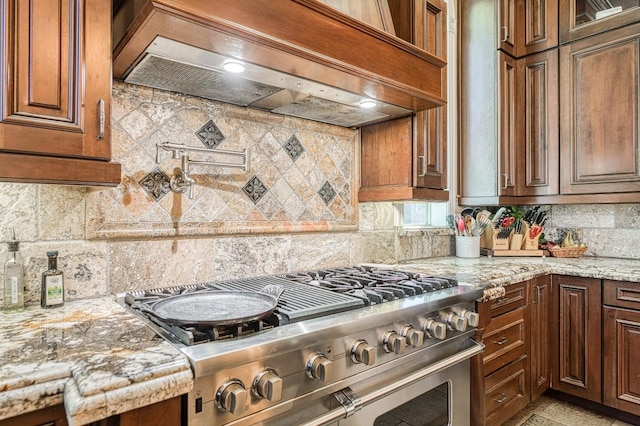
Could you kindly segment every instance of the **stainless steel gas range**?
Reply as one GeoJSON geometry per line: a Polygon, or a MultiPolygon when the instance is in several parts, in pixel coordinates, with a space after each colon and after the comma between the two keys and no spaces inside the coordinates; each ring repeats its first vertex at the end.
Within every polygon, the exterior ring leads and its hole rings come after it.
{"type": "Polygon", "coordinates": [[[439,400],[439,413],[430,424],[469,425],[469,358],[481,352],[483,347],[471,339],[479,318],[473,311],[473,301],[482,296],[482,289],[457,284],[454,279],[371,267],[349,267],[283,275],[242,279],[126,293],[121,299],[123,304],[145,319],[152,328],[180,349],[190,360],[195,377],[194,389],[183,399],[184,422],[189,425],[320,425],[324,424],[355,425],[376,424],[415,398],[439,400]],[[234,291],[240,295],[268,293],[262,298],[275,301],[273,307],[256,318],[241,311],[251,303],[233,303],[234,291]],[[208,301],[213,316],[191,323],[188,316],[200,309],[205,296],[212,293],[224,298],[208,301]],[[178,320],[165,321],[163,307],[180,297],[178,320]],[[239,322],[219,320],[220,311],[233,318],[239,316],[239,322]],[[277,287],[277,295],[268,294],[277,287]],[[438,392],[432,399],[430,392],[438,392]]]}

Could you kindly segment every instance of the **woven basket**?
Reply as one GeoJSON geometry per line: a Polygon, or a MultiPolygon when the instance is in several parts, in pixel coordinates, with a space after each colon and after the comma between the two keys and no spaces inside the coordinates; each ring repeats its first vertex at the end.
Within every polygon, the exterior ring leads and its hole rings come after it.
{"type": "Polygon", "coordinates": [[[577,258],[581,257],[583,253],[587,250],[587,247],[560,247],[556,246],[548,250],[553,257],[566,258],[577,258]]]}

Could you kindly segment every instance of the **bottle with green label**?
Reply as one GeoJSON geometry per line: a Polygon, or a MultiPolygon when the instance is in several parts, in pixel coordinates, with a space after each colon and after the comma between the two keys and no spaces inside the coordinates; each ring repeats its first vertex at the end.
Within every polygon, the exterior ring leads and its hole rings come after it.
{"type": "Polygon", "coordinates": [[[14,312],[21,312],[24,308],[24,286],[23,282],[24,268],[19,251],[19,243],[15,237],[15,230],[12,230],[12,241],[8,242],[8,258],[4,266],[4,298],[3,311],[7,313],[14,312]]]}
{"type": "Polygon", "coordinates": [[[48,269],[42,275],[41,304],[42,308],[51,308],[64,306],[64,279],[63,272],[57,269],[57,261],[58,251],[47,251],[48,261],[48,269]]]}

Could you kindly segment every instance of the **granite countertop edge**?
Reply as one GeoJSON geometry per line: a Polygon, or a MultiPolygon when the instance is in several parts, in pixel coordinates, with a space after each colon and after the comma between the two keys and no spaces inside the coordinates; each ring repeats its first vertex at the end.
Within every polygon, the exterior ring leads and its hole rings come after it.
{"type": "MultiPolygon", "coordinates": [[[[4,326],[1,330],[0,351],[3,363],[0,367],[0,420],[55,405],[64,403],[68,422],[72,426],[85,424],[181,395],[190,391],[193,386],[193,377],[189,362],[184,354],[160,337],[140,319],[130,313],[117,303],[112,296],[68,302],[62,309],[44,310],[37,307],[28,307],[23,313],[11,314],[0,313],[4,326]]],[[[504,296],[505,286],[549,274],[561,274],[623,281],[640,282],[640,260],[583,257],[578,259],[534,258],[495,258],[463,259],[454,257],[432,258],[389,266],[397,269],[455,277],[460,284],[479,287],[485,291],[480,301],[488,301],[504,296]]]]}

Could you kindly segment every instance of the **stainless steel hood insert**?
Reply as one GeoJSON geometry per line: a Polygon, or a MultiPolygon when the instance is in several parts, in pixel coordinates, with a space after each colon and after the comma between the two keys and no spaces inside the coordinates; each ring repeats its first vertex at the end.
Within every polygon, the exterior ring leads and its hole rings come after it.
{"type": "Polygon", "coordinates": [[[375,108],[367,109],[360,106],[360,102],[369,98],[353,94],[346,91],[245,62],[245,72],[240,75],[227,73],[222,67],[223,62],[229,58],[222,55],[191,46],[158,36],[145,51],[142,57],[125,78],[126,82],[197,96],[229,103],[346,127],[356,127],[366,124],[411,114],[412,110],[377,101],[375,108]]]}

